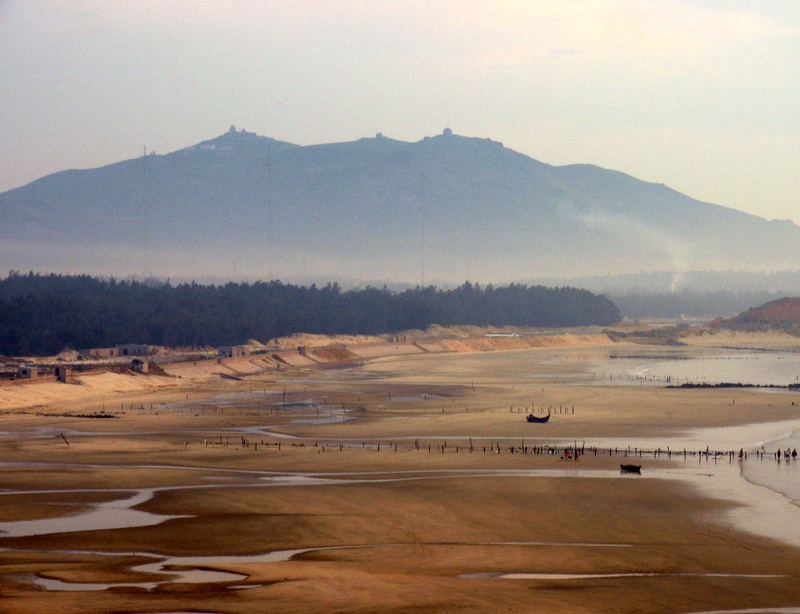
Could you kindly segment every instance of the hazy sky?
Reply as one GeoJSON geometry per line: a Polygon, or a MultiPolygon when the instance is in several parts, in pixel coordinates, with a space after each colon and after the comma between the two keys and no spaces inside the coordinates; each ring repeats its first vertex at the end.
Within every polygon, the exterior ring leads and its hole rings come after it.
{"type": "Polygon", "coordinates": [[[196,0],[0,0],[0,192],[61,169],[94,167],[141,155],[144,146],[163,154],[218,135],[232,125],[300,145],[353,140],[380,132],[397,140],[416,141],[450,126],[457,134],[491,138],[548,164],[592,163],[675,188],[691,196],[768,217],[800,220],[800,3],[784,0],[436,0],[196,0]]]}

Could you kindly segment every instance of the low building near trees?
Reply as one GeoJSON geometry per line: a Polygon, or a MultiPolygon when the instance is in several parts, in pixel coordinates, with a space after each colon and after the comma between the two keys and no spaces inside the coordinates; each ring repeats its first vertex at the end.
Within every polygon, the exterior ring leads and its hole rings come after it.
{"type": "Polygon", "coordinates": [[[32,379],[38,377],[38,367],[24,365],[17,368],[17,377],[21,379],[32,379]]]}
{"type": "Polygon", "coordinates": [[[117,344],[115,347],[118,356],[145,356],[158,354],[159,347],[145,344],[117,344]]]}
{"type": "Polygon", "coordinates": [[[117,348],[111,347],[106,348],[92,348],[84,350],[80,350],[79,353],[90,358],[95,359],[104,359],[113,358],[119,355],[117,348]]]}
{"type": "Polygon", "coordinates": [[[223,358],[244,357],[250,354],[249,350],[244,346],[238,345],[240,346],[220,346],[218,349],[218,357],[223,358]]]}

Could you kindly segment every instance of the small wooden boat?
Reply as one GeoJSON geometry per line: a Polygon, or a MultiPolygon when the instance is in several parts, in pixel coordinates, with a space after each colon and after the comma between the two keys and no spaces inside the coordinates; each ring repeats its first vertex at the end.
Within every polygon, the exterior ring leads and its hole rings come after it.
{"type": "Polygon", "coordinates": [[[641,473],[641,465],[625,464],[620,464],[620,468],[621,472],[628,473],[637,473],[637,474],[641,473]]]}
{"type": "Polygon", "coordinates": [[[546,416],[540,417],[534,416],[532,413],[526,416],[527,421],[533,423],[545,423],[549,421],[550,417],[550,412],[546,416]]]}

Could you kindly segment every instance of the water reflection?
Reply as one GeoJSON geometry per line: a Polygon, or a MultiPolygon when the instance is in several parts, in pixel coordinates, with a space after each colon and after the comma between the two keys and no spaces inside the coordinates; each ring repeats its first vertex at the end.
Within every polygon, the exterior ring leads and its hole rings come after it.
{"type": "MultiPolygon", "coordinates": [[[[591,574],[543,573],[502,572],[492,572],[486,573],[468,574],[461,576],[467,578],[489,578],[519,580],[567,580],[600,579],[635,578],[648,577],[699,577],[722,578],[743,578],[754,579],[787,577],[783,575],[767,574],[733,574],[711,573],[662,573],[646,572],[591,574]]],[[[767,610],[771,613],[775,610],[767,610]]]]}
{"type": "Polygon", "coordinates": [[[742,351],[735,353],[730,353],[683,360],[669,360],[650,363],[631,371],[632,375],[653,380],[668,381],[678,384],[686,382],[714,384],[727,383],[739,383],[757,386],[786,386],[800,382],[800,354],[791,352],[742,351]]]}
{"type": "Polygon", "coordinates": [[[138,527],[155,525],[171,519],[186,517],[175,515],[160,515],[133,509],[133,507],[149,500],[153,497],[155,489],[143,489],[126,499],[116,500],[96,504],[86,512],[72,516],[0,523],[0,531],[3,537],[19,537],[83,531],[138,527]]]}

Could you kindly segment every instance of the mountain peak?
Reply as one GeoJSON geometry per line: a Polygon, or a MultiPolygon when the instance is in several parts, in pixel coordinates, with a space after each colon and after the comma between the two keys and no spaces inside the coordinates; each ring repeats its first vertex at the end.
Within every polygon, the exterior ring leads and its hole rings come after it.
{"type": "Polygon", "coordinates": [[[243,129],[237,130],[235,126],[231,125],[228,131],[216,137],[178,151],[185,153],[197,151],[204,152],[214,152],[220,154],[230,153],[245,154],[266,154],[299,146],[290,143],[279,141],[270,137],[261,136],[256,133],[243,129]]]}

